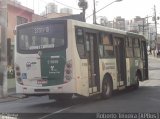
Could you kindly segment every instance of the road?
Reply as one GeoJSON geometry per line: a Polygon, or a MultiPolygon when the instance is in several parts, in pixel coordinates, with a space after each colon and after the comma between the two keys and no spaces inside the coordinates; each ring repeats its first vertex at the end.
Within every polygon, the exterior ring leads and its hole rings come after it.
{"type": "Polygon", "coordinates": [[[117,112],[121,113],[126,112],[130,113],[145,112],[159,112],[160,102],[160,90],[160,79],[159,75],[160,65],[160,60],[155,59],[153,58],[149,58],[149,72],[150,80],[145,81],[140,83],[140,88],[137,90],[122,91],[114,94],[112,98],[107,100],[101,100],[98,98],[91,98],[73,99],[72,102],[64,103],[60,103],[56,102],[53,100],[49,100],[47,96],[39,97],[31,97],[17,100],[12,102],[0,103],[0,112],[3,113],[25,113],[26,117],[30,116],[34,119],[43,119],[54,118],[58,114],[66,116],[65,113],[84,113],[111,112],[117,112]]]}

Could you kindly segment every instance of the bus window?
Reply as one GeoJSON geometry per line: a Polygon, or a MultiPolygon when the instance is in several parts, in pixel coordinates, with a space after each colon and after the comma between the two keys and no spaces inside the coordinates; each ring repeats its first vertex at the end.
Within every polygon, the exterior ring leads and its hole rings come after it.
{"type": "Polygon", "coordinates": [[[34,46],[36,46],[36,36],[32,36],[32,41],[31,45],[34,46]]]}
{"type": "Polygon", "coordinates": [[[99,42],[99,52],[100,58],[103,58],[104,56],[104,52],[103,43],[102,34],[99,34],[100,39],[99,42]]]}
{"type": "Polygon", "coordinates": [[[132,40],[134,39],[130,38],[128,39],[129,43],[128,44],[131,49],[133,47],[132,43],[133,45],[133,41],[132,40]]]}
{"type": "Polygon", "coordinates": [[[113,50],[113,46],[104,46],[104,56],[107,57],[113,57],[114,55],[113,50]]]}
{"type": "Polygon", "coordinates": [[[90,51],[90,47],[89,42],[90,41],[86,40],[86,50],[89,51],[90,51]]]}
{"type": "Polygon", "coordinates": [[[127,38],[126,43],[126,57],[131,58],[133,57],[133,52],[132,39],[131,38],[127,38]]]}
{"type": "Polygon", "coordinates": [[[100,38],[101,39],[100,42],[99,47],[99,51],[100,57],[108,58],[113,57],[114,57],[113,42],[112,36],[108,34],[104,33],[101,33],[100,38]]]}
{"type": "Polygon", "coordinates": [[[134,39],[133,43],[134,49],[134,57],[140,57],[140,44],[139,39],[134,39]]]}
{"type": "Polygon", "coordinates": [[[103,49],[103,45],[100,44],[99,47],[99,52],[101,59],[104,55],[103,52],[104,54],[103,49]]]}
{"type": "Polygon", "coordinates": [[[38,25],[34,24],[33,26],[22,27],[17,30],[18,31],[17,40],[18,38],[17,46],[18,52],[25,53],[36,53],[40,49],[48,50],[52,48],[54,49],[58,49],[65,48],[65,43],[67,43],[66,38],[65,29],[65,25],[62,23],[57,23],[51,24],[52,23],[47,23],[43,25],[39,24],[38,25]],[[51,45],[51,41],[53,37],[55,40],[53,46],[53,42],[51,45]],[[27,38],[27,42],[26,40],[27,38]]]}
{"type": "Polygon", "coordinates": [[[55,37],[51,38],[50,44],[55,44],[55,38],[53,38],[55,37]]]}
{"type": "Polygon", "coordinates": [[[21,35],[20,40],[21,38],[20,47],[21,48],[26,49],[30,49],[29,48],[28,36],[26,35],[21,35]]]}
{"type": "Polygon", "coordinates": [[[55,47],[55,38],[53,38],[55,37],[51,38],[50,43],[51,46],[54,47],[55,47]]]}
{"type": "Polygon", "coordinates": [[[48,45],[49,43],[48,38],[46,37],[41,37],[41,45],[48,45]]]}
{"type": "Polygon", "coordinates": [[[55,41],[55,47],[59,47],[64,45],[64,39],[62,38],[56,38],[55,41]]]}
{"type": "Polygon", "coordinates": [[[83,29],[79,28],[77,28],[75,32],[77,33],[75,33],[76,35],[76,40],[77,48],[80,58],[85,58],[85,49],[84,36],[83,29]]]}

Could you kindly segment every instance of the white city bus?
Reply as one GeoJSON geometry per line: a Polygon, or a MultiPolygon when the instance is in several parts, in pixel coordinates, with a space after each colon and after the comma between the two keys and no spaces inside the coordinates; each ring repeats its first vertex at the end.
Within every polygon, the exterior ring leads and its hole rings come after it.
{"type": "Polygon", "coordinates": [[[18,93],[24,94],[28,96],[34,95],[35,96],[48,95],[51,100],[53,98],[57,100],[70,99],[74,93],[75,94],[88,97],[94,95],[101,94],[103,98],[109,98],[112,94],[113,90],[119,90],[124,89],[131,86],[138,88],[139,82],[148,79],[148,64],[146,42],[145,38],[142,36],[137,34],[110,28],[98,25],[89,24],[82,22],[74,20],[57,20],[49,19],[51,20],[40,21],[29,23],[23,25],[17,26],[17,32],[15,46],[15,57],[16,91],[18,93]]]}

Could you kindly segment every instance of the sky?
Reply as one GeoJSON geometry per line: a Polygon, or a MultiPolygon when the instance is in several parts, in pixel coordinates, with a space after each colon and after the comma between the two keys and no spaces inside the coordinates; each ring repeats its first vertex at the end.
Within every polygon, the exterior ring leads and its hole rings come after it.
{"type": "MultiPolygon", "coordinates": [[[[115,17],[120,16],[123,18],[127,19],[125,20],[130,20],[134,18],[135,16],[146,17],[147,15],[149,16],[153,16],[154,14],[154,5],[156,6],[157,16],[160,16],[160,0],[123,0],[120,2],[115,2],[104,9],[100,11],[96,14],[97,18],[97,22],[102,16],[106,16],[108,20],[108,21],[112,21],[115,17]]],[[[72,9],[74,14],[79,14],[81,11],[78,5],[79,0],[17,0],[23,5],[29,7],[29,8],[34,9],[35,13],[38,14],[43,13],[41,12],[45,11],[45,7],[47,3],[53,2],[58,5],[58,9],[63,8],[67,6],[71,8],[72,9]],[[60,4],[61,3],[63,3],[65,5],[60,4]],[[60,3],[58,3],[59,1],[60,3]]],[[[116,0],[95,0],[96,2],[96,11],[97,11],[107,5],[116,0]]],[[[85,0],[88,1],[88,7],[86,11],[86,17],[92,14],[93,12],[93,0],[85,0]]],[[[87,19],[87,22],[92,22],[93,17],[91,17],[87,19]]],[[[150,17],[149,22],[154,23],[150,17]]],[[[160,20],[157,22],[160,23],[160,20]]],[[[157,26],[160,28],[160,25],[157,26]]]]}

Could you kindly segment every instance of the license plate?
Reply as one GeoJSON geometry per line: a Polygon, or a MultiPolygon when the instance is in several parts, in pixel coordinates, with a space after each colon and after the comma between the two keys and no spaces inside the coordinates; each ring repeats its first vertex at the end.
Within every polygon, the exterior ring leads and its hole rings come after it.
{"type": "Polygon", "coordinates": [[[48,81],[46,80],[37,80],[37,84],[47,84],[48,81]]]}

